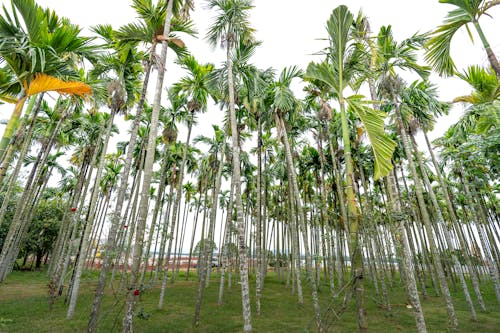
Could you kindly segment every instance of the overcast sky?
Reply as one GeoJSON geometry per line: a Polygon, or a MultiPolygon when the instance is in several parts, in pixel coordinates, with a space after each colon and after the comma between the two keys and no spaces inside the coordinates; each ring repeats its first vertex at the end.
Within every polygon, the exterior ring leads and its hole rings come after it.
{"type": "MultiPolygon", "coordinates": [[[[429,31],[439,26],[452,6],[440,4],[437,0],[422,0],[418,1],[402,0],[352,0],[348,1],[318,0],[254,0],[255,7],[251,12],[251,23],[257,31],[257,39],[263,43],[251,61],[260,68],[274,67],[279,73],[285,66],[297,65],[304,69],[310,61],[319,59],[312,55],[322,49],[326,43],[320,39],[326,38],[325,24],[333,9],[342,4],[346,4],[355,15],[361,8],[370,20],[373,33],[376,34],[382,25],[392,25],[395,37],[399,41],[416,33],[429,31]]],[[[37,3],[44,7],[52,7],[59,15],[67,17],[74,23],[83,27],[86,34],[90,34],[87,28],[97,24],[110,24],[117,29],[122,25],[134,21],[136,16],[130,5],[131,1],[123,0],[38,0],[37,3]]],[[[197,27],[200,39],[183,38],[191,53],[201,62],[211,62],[218,66],[225,60],[225,53],[220,50],[210,50],[204,39],[213,14],[205,8],[205,1],[195,0],[196,9],[191,16],[197,27]]],[[[452,44],[452,55],[459,69],[463,69],[472,64],[486,65],[488,60],[474,30],[475,44],[471,43],[465,30],[459,30],[452,44]]],[[[455,78],[443,79],[433,75],[431,80],[438,85],[442,100],[451,101],[454,97],[470,93],[470,88],[455,78]]],[[[498,19],[500,8],[496,8],[489,13],[494,17],[483,16],[481,24],[490,43],[496,54],[500,54],[500,38],[498,19]]],[[[220,124],[221,114],[217,107],[212,107],[207,113],[199,117],[200,126],[194,131],[193,137],[199,134],[212,135],[211,124],[220,124]]],[[[441,135],[447,127],[458,119],[463,106],[455,106],[451,115],[439,121],[431,138],[441,135]]],[[[177,67],[170,64],[167,71],[165,86],[169,86],[183,75],[177,67]]],[[[2,105],[0,109],[0,119],[9,119],[13,105],[2,105]]],[[[125,140],[129,124],[120,128],[122,135],[113,141],[125,140]]],[[[154,90],[155,78],[150,81],[150,91],[154,90]]],[[[173,62],[174,54],[169,52],[169,62],[173,62]]],[[[184,135],[181,131],[178,140],[185,141],[184,135]]],[[[414,77],[402,75],[410,82],[414,77]]],[[[0,4],[7,4],[11,1],[0,0],[0,4]]]]}
{"type": "MultiPolygon", "coordinates": [[[[376,34],[382,25],[392,25],[395,37],[399,41],[416,33],[430,31],[441,23],[452,6],[441,4],[436,0],[411,1],[407,0],[381,0],[377,1],[361,0],[340,1],[324,0],[254,0],[255,7],[251,12],[251,23],[257,30],[257,39],[263,43],[251,61],[260,68],[274,67],[278,72],[286,66],[297,65],[305,69],[310,61],[317,59],[313,54],[319,51],[326,43],[320,39],[326,38],[325,23],[334,8],[341,4],[346,4],[355,15],[360,9],[369,17],[373,33],[376,34]]],[[[115,28],[135,20],[135,12],[130,6],[131,1],[123,0],[37,0],[41,6],[53,8],[59,15],[68,17],[71,21],[85,28],[85,33],[90,34],[86,28],[98,24],[110,24],[115,28]]],[[[195,0],[195,10],[192,14],[192,18],[196,25],[199,33],[199,39],[184,37],[187,46],[193,55],[201,62],[211,62],[218,66],[224,61],[225,55],[221,50],[211,50],[203,39],[210,24],[213,13],[205,8],[206,1],[195,0]]],[[[452,43],[452,54],[458,68],[464,68],[471,64],[487,64],[486,55],[477,37],[475,45],[471,43],[465,30],[461,29],[452,43]]],[[[471,89],[456,78],[442,79],[434,75],[431,80],[438,84],[441,98],[448,101],[459,95],[467,94],[471,89]]],[[[493,49],[500,54],[500,35],[498,31],[498,23],[494,19],[500,12],[500,8],[496,8],[491,11],[493,18],[483,16],[481,23],[493,49]]],[[[166,86],[171,86],[183,73],[170,64],[166,79],[166,86]]],[[[438,124],[436,135],[442,133],[452,121],[448,119],[438,124]]],[[[212,113],[200,117],[200,121],[206,125],[213,119],[220,119],[212,113]]],[[[8,118],[12,106],[0,106],[3,119],[8,118]]],[[[454,109],[453,121],[457,119],[460,107],[454,109]]],[[[0,4],[7,4],[11,1],[0,0],[0,4]]],[[[169,59],[173,62],[174,55],[170,52],[169,59]]],[[[407,80],[412,81],[414,77],[407,76],[407,80]]]]}

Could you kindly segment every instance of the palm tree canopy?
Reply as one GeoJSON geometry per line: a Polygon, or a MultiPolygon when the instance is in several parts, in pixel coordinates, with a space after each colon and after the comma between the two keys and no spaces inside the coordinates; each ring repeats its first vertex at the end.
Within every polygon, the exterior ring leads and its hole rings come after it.
{"type": "Polygon", "coordinates": [[[6,62],[10,71],[16,76],[17,84],[22,84],[38,73],[44,73],[54,76],[75,79],[79,77],[74,60],[84,58],[93,59],[92,52],[95,48],[89,45],[92,39],[80,36],[81,29],[77,26],[70,23],[68,19],[58,17],[55,12],[48,9],[43,9],[32,0],[12,0],[11,14],[4,5],[3,9],[4,13],[0,17],[0,62],[6,62]]]}
{"type": "Polygon", "coordinates": [[[209,84],[209,77],[215,66],[211,63],[201,64],[191,55],[186,55],[186,56],[179,58],[177,62],[183,69],[187,70],[187,75],[181,78],[179,82],[175,83],[172,89],[172,94],[178,94],[182,93],[186,94],[189,111],[193,112],[202,111],[206,111],[209,96],[212,94],[209,84]]]}
{"type": "Polygon", "coordinates": [[[214,48],[225,43],[232,43],[239,40],[246,42],[252,41],[255,30],[250,26],[249,16],[248,11],[253,8],[252,0],[209,0],[207,5],[208,9],[214,9],[217,11],[218,15],[214,18],[206,38],[210,45],[214,48]]]}
{"type": "Polygon", "coordinates": [[[456,32],[461,28],[465,26],[472,41],[472,34],[468,26],[469,22],[475,24],[481,39],[485,48],[489,48],[489,45],[477,24],[479,19],[486,11],[492,7],[500,4],[498,1],[475,0],[439,0],[439,2],[456,6],[457,8],[449,12],[442,25],[432,32],[430,40],[426,44],[427,49],[425,59],[433,68],[438,74],[446,76],[453,75],[456,69],[455,64],[450,54],[451,50],[451,42],[456,32]]]}
{"type": "Polygon", "coordinates": [[[343,90],[351,83],[355,82],[365,68],[365,58],[367,54],[359,43],[355,41],[353,34],[357,31],[354,22],[354,17],[350,12],[347,7],[342,5],[334,9],[327,23],[327,30],[329,37],[329,47],[327,51],[327,59],[320,64],[310,63],[307,69],[306,78],[320,81],[328,85],[339,99],[339,103],[347,102],[349,110],[355,113],[364,126],[373,148],[375,160],[375,178],[386,176],[392,169],[391,158],[395,148],[395,144],[384,131],[384,119],[385,115],[381,112],[368,107],[362,96],[356,95],[344,99],[343,90]]]}

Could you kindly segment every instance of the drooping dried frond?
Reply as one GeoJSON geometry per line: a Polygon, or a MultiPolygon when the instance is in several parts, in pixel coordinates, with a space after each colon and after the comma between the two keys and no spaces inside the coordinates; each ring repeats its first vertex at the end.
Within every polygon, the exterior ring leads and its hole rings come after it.
{"type": "Polygon", "coordinates": [[[90,86],[82,82],[76,81],[67,81],[67,82],[43,73],[38,73],[35,77],[28,85],[25,81],[24,86],[26,92],[26,96],[32,96],[44,92],[53,91],[57,92],[61,94],[76,95],[82,97],[92,94],[92,90],[90,86]]]}

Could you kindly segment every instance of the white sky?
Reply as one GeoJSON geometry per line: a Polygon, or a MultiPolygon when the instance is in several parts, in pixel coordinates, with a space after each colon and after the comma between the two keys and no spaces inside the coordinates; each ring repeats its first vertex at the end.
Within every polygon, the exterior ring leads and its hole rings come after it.
{"type": "MultiPolygon", "coordinates": [[[[396,40],[401,40],[419,32],[429,31],[441,24],[446,14],[453,6],[441,4],[436,0],[411,1],[407,0],[351,0],[347,2],[328,0],[255,0],[251,16],[252,25],[257,29],[257,39],[264,42],[251,60],[260,68],[274,67],[278,72],[286,66],[297,65],[305,69],[308,63],[316,58],[313,54],[321,49],[325,43],[317,39],[326,38],[325,24],[332,10],[339,5],[346,3],[355,15],[360,8],[370,18],[373,34],[377,33],[381,25],[392,25],[396,40]]],[[[98,24],[108,23],[117,28],[136,19],[134,11],[129,5],[132,1],[122,0],[37,0],[38,5],[54,8],[59,15],[68,17],[73,22],[85,28],[98,24]]],[[[199,32],[199,39],[184,38],[189,49],[200,62],[211,62],[218,65],[224,61],[225,55],[221,50],[210,50],[203,39],[211,21],[212,13],[205,9],[205,1],[195,0],[195,11],[191,14],[199,32]]],[[[461,29],[452,43],[452,55],[459,69],[471,64],[487,64],[486,55],[476,35],[475,44],[471,43],[465,30],[461,29]]],[[[433,76],[432,81],[438,84],[442,99],[448,101],[459,95],[467,94],[471,89],[455,78],[443,79],[433,76]]],[[[500,35],[494,19],[500,12],[500,8],[495,8],[489,12],[494,18],[483,16],[481,24],[493,49],[500,52],[500,35]]],[[[165,86],[169,86],[183,74],[177,69],[169,66],[165,86]]],[[[200,117],[200,123],[207,124],[212,122],[215,114],[210,113],[200,117]]],[[[451,123],[447,120],[439,123],[436,129],[438,136],[451,123]]],[[[1,118],[8,118],[11,106],[0,106],[1,118]]],[[[8,0],[0,0],[0,4],[10,4],[8,0]]],[[[169,53],[169,59],[173,61],[173,53],[169,53]]],[[[207,126],[208,130],[211,131],[211,126],[207,126]]]]}
{"type": "MultiPolygon", "coordinates": [[[[304,69],[310,61],[318,59],[313,54],[321,49],[325,42],[317,39],[326,38],[325,24],[332,10],[340,4],[347,3],[350,10],[356,15],[360,8],[369,18],[374,36],[382,25],[392,25],[395,38],[399,41],[416,33],[429,31],[441,24],[447,13],[453,7],[441,4],[436,0],[411,1],[407,0],[352,0],[343,2],[330,0],[254,0],[255,7],[251,13],[251,23],[257,30],[257,39],[263,42],[251,61],[260,68],[274,67],[279,73],[285,66],[297,65],[304,69]]],[[[43,7],[51,7],[61,16],[67,17],[73,22],[85,28],[98,24],[110,24],[115,28],[135,20],[135,13],[129,6],[132,1],[122,0],[38,0],[37,3],[43,7]]],[[[218,66],[225,60],[225,53],[220,50],[211,50],[203,39],[211,21],[212,13],[205,9],[205,1],[195,0],[196,8],[191,17],[198,29],[200,39],[183,38],[191,52],[200,62],[211,62],[218,66]]],[[[487,57],[474,31],[476,44],[471,43],[465,30],[460,30],[453,41],[452,54],[458,68],[462,69],[471,64],[487,65],[487,57]]],[[[470,88],[455,78],[444,79],[433,76],[431,80],[438,84],[442,100],[451,101],[454,97],[470,93],[470,88]]],[[[485,16],[482,19],[481,24],[490,43],[496,54],[500,54],[500,35],[498,31],[499,25],[494,20],[500,16],[500,8],[489,11],[493,18],[485,16]]],[[[199,134],[212,135],[212,124],[221,124],[221,114],[217,106],[198,118],[200,126],[194,131],[193,137],[199,134]]],[[[451,115],[439,121],[431,138],[438,136],[461,115],[462,106],[455,106],[451,115]]],[[[168,65],[165,87],[169,86],[183,75],[177,66],[168,65]]],[[[11,105],[1,105],[0,110],[0,119],[8,119],[13,108],[11,105]]],[[[150,91],[154,91],[155,78],[151,78],[150,91]]],[[[185,141],[185,134],[181,131],[177,140],[185,141]]],[[[120,132],[125,135],[129,127],[128,123],[120,132]]],[[[0,4],[10,5],[10,1],[0,0],[0,4]]],[[[126,140],[123,135],[113,141],[126,140]]],[[[174,54],[170,51],[169,58],[172,62],[174,54]]],[[[411,81],[414,77],[406,79],[411,81]]]]}

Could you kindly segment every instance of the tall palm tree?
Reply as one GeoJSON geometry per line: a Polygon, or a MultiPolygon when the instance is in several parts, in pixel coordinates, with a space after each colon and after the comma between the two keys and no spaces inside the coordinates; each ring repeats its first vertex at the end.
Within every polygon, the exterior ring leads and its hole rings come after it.
{"type": "Polygon", "coordinates": [[[172,23],[174,15],[174,2],[177,9],[179,4],[185,4],[189,1],[173,0],[169,0],[165,11],[166,11],[162,37],[162,47],[158,65],[159,70],[158,73],[153,102],[153,108],[151,118],[150,128],[147,145],[147,152],[145,158],[144,173],[137,218],[137,226],[130,282],[125,314],[123,321],[123,332],[132,332],[135,306],[137,300],[137,296],[135,290],[138,290],[139,277],[139,273],[144,243],[144,234],[148,212],[150,188],[155,158],[155,151],[158,124],[160,112],[165,72],[165,67],[172,23]]]}
{"type": "MultiPolygon", "coordinates": [[[[241,196],[241,180],[240,155],[238,141],[238,127],[235,109],[235,99],[233,65],[231,57],[231,53],[240,40],[246,42],[252,40],[254,30],[250,25],[248,11],[253,8],[252,0],[208,0],[208,8],[215,9],[217,13],[207,34],[207,40],[212,47],[223,44],[226,49],[226,57],[228,72],[229,108],[230,114],[232,145],[232,165],[233,169],[232,178],[232,182],[235,188],[235,198],[238,227],[238,242],[240,265],[240,275],[242,298],[242,302],[244,325],[243,329],[246,333],[252,331],[248,273],[247,251],[245,237],[245,225],[243,217],[243,206],[241,196]]],[[[194,326],[198,326],[197,321],[194,326]]]]}
{"type": "MultiPolygon", "coordinates": [[[[306,259],[306,264],[307,277],[311,285],[316,321],[318,330],[322,330],[321,317],[321,312],[318,299],[316,279],[312,272],[312,259],[307,238],[307,229],[302,201],[298,184],[297,177],[292,156],[292,150],[285,121],[285,117],[293,118],[292,112],[301,107],[290,88],[292,80],[302,75],[302,71],[295,67],[290,68],[285,68],[281,73],[278,80],[271,85],[271,92],[273,100],[272,106],[274,110],[276,126],[278,132],[278,136],[283,141],[288,172],[290,191],[295,195],[289,199],[295,201],[297,214],[291,209],[291,222],[296,221],[292,228],[300,230],[304,240],[304,244],[306,259]]],[[[300,263],[296,268],[300,271],[300,263]]],[[[296,255],[300,256],[300,250],[296,255]]]]}
{"type": "MultiPolygon", "coordinates": [[[[20,242],[24,236],[30,219],[26,217],[27,212],[25,209],[32,200],[35,194],[34,187],[42,175],[44,164],[49,155],[51,149],[63,123],[71,113],[71,106],[68,99],[65,103],[61,103],[60,108],[60,116],[56,126],[49,139],[39,152],[36,163],[34,165],[26,183],[22,199],[18,203],[14,220],[9,230],[4,246],[0,255],[0,279],[2,282],[10,272],[19,250],[20,242]]],[[[31,84],[26,90],[27,96],[32,96],[43,91],[47,85],[51,87],[50,89],[65,93],[83,95],[91,93],[90,87],[79,82],[64,82],[55,78],[40,74],[33,80],[31,84]]],[[[30,143],[27,139],[22,150],[23,155],[27,153],[30,143]]],[[[21,158],[18,163],[22,162],[21,158]]],[[[35,125],[32,122],[31,126],[35,125]]]]}
{"type": "Polygon", "coordinates": [[[213,64],[201,64],[191,55],[179,58],[178,63],[187,71],[187,75],[174,85],[170,94],[171,98],[178,99],[178,96],[183,96],[184,105],[182,106],[188,111],[187,122],[188,132],[183,152],[181,164],[177,179],[176,196],[173,207],[172,218],[170,223],[169,244],[167,251],[166,266],[163,278],[159,304],[159,308],[163,307],[163,302],[168,269],[171,250],[174,238],[173,235],[178,218],[178,212],[182,195],[182,184],[187,155],[192,131],[192,127],[195,123],[195,117],[197,113],[206,111],[210,93],[208,85],[208,79],[209,75],[214,68],[213,64]]]}
{"type": "MultiPolygon", "coordinates": [[[[145,44],[149,49],[144,66],[144,71],[145,75],[142,84],[142,89],[133,123],[131,129],[129,149],[125,160],[125,164],[122,173],[120,186],[118,191],[115,209],[112,218],[110,231],[108,235],[107,248],[109,254],[114,253],[114,249],[116,245],[116,236],[119,226],[119,222],[122,212],[123,205],[129,181],[129,176],[132,165],[133,154],[142,113],[144,108],[151,70],[156,67],[163,71],[162,64],[158,62],[156,53],[157,45],[162,42],[166,16],[167,2],[163,1],[159,1],[155,6],[151,0],[134,0],[132,5],[136,12],[140,20],[138,23],[131,23],[124,26],[114,33],[114,37],[124,44],[134,46],[138,44],[145,44]]],[[[106,278],[112,258],[106,255],[101,272],[98,287],[96,290],[94,301],[89,319],[88,332],[94,331],[97,324],[97,318],[103,293],[106,278]]],[[[181,31],[192,35],[196,32],[192,29],[192,24],[185,16],[183,20],[174,20],[171,31],[181,31]]],[[[179,54],[183,54],[184,50],[183,43],[173,34],[169,34],[168,45],[172,48],[179,54]]],[[[188,5],[190,1],[185,1],[184,5],[188,5]]]]}
{"type": "MultiPolygon", "coordinates": [[[[179,174],[177,186],[177,193],[173,208],[171,226],[170,243],[173,239],[173,231],[178,219],[178,210],[182,196],[182,182],[184,175],[187,151],[189,146],[192,128],[195,122],[195,117],[198,112],[205,112],[207,108],[208,100],[211,93],[209,86],[209,77],[214,68],[214,64],[199,64],[194,57],[189,55],[178,60],[179,64],[186,70],[188,75],[180,79],[178,83],[174,84],[172,94],[177,95],[182,92],[186,97],[186,107],[189,114],[187,120],[188,132],[179,174]]],[[[167,270],[168,268],[168,259],[170,247],[167,254],[167,270]]],[[[215,216],[211,216],[211,221],[215,221],[215,216]]],[[[164,278],[166,280],[166,271],[164,278]]]]}
{"type": "MultiPolygon", "coordinates": [[[[210,176],[214,180],[210,182],[213,184],[210,202],[210,211],[209,228],[207,238],[211,243],[213,239],[217,213],[219,205],[219,196],[221,185],[222,176],[228,149],[225,132],[214,125],[214,135],[212,139],[204,136],[199,136],[194,140],[198,143],[203,143],[209,146],[208,150],[209,154],[207,158],[210,176]]],[[[201,306],[204,290],[208,285],[209,274],[212,267],[212,261],[213,247],[206,244],[209,242],[203,242],[202,250],[199,257],[198,263],[200,275],[199,279],[198,296],[195,311],[195,322],[199,320],[201,310],[201,306]]]]}
{"type": "MultiPolygon", "coordinates": [[[[102,148],[100,152],[101,157],[97,165],[95,183],[99,184],[104,171],[106,151],[112,134],[113,123],[116,115],[126,112],[135,102],[142,72],[142,68],[139,64],[142,55],[131,48],[123,48],[119,46],[114,38],[114,31],[110,25],[100,25],[93,27],[93,31],[99,35],[111,51],[102,55],[96,63],[90,73],[91,77],[98,82],[99,89],[96,98],[96,104],[101,103],[107,105],[110,111],[104,131],[102,148]]],[[[80,248],[81,252],[78,258],[74,275],[70,304],[67,315],[68,319],[73,316],[78,295],[79,283],[85,259],[85,254],[89,245],[89,237],[97,212],[96,208],[99,192],[96,186],[90,197],[89,212],[86,217],[84,230],[80,248]]]]}
{"type": "Polygon", "coordinates": [[[479,20],[483,15],[489,16],[488,11],[495,6],[500,5],[500,1],[474,0],[439,0],[439,2],[452,5],[457,8],[449,12],[444,23],[431,33],[431,37],[426,45],[427,49],[425,58],[440,75],[453,75],[455,72],[455,65],[451,56],[451,42],[456,32],[460,29],[465,26],[472,40],[472,36],[469,30],[468,24],[473,24],[481,40],[491,66],[500,80],[500,66],[498,60],[489,43],[480,25],[479,20]]]}
{"type": "MultiPolygon", "coordinates": [[[[243,98],[243,103],[246,109],[257,120],[257,145],[256,149],[257,153],[257,177],[256,194],[257,224],[255,242],[257,260],[256,283],[256,314],[259,316],[261,312],[261,297],[265,272],[267,266],[265,263],[265,221],[263,217],[262,164],[262,154],[263,152],[262,145],[263,123],[268,119],[268,113],[264,111],[269,109],[265,99],[266,95],[265,92],[269,89],[274,73],[271,69],[264,71],[257,70],[254,66],[249,66],[248,73],[254,75],[244,76],[250,80],[244,80],[245,84],[246,92],[243,98]]],[[[260,45],[256,43],[244,48],[245,59],[250,57],[253,53],[257,45],[260,45]]]]}
{"type": "Polygon", "coordinates": [[[306,76],[323,82],[329,86],[335,94],[339,104],[342,129],[342,139],[344,146],[344,157],[346,165],[346,197],[349,221],[348,226],[349,244],[354,282],[354,288],[357,292],[358,320],[360,331],[367,331],[366,311],[364,304],[363,274],[364,270],[361,249],[359,244],[360,214],[354,191],[354,180],[350,138],[347,116],[347,110],[354,112],[364,125],[373,149],[375,160],[375,178],[386,176],[392,169],[391,159],[395,146],[394,142],[384,133],[384,115],[379,111],[370,109],[359,95],[354,95],[350,97],[345,97],[344,92],[348,85],[354,83],[356,77],[360,75],[360,66],[363,62],[364,53],[355,45],[352,30],[354,18],[346,6],[338,6],[332,13],[326,25],[329,38],[329,44],[326,61],[319,64],[313,63],[309,64],[306,76]]]}
{"type": "Polygon", "coordinates": [[[429,245],[433,254],[437,258],[433,263],[438,276],[439,283],[446,300],[446,305],[450,321],[450,325],[452,330],[456,329],[458,325],[453,304],[446,279],[439,258],[438,248],[436,247],[435,240],[428,211],[424,200],[422,184],[420,178],[417,173],[413,159],[410,138],[403,119],[401,97],[404,86],[404,81],[396,74],[396,69],[406,69],[414,71],[423,77],[427,77],[429,73],[429,69],[418,64],[415,50],[425,42],[425,38],[422,36],[415,35],[398,44],[394,39],[392,34],[392,30],[390,26],[382,27],[378,36],[378,43],[380,52],[382,59],[380,63],[381,72],[379,82],[379,95],[388,100],[395,112],[397,124],[414,183],[418,203],[429,241],[429,245]]]}

